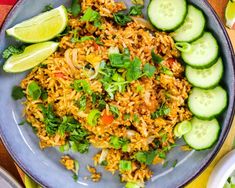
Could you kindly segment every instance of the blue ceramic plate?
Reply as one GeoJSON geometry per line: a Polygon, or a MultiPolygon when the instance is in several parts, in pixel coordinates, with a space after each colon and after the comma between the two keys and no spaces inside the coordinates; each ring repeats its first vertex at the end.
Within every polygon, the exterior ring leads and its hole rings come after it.
{"type": "MultiPolygon", "coordinates": [[[[87,187],[98,188],[119,188],[124,186],[120,183],[118,175],[113,176],[109,173],[104,171],[100,168],[97,170],[102,172],[103,177],[101,182],[94,183],[83,178],[89,174],[85,168],[86,164],[92,164],[91,158],[98,151],[91,147],[89,155],[83,155],[71,153],[71,156],[79,160],[81,166],[79,174],[79,179],[76,183],[72,178],[71,173],[67,171],[59,164],[59,160],[62,154],[56,148],[45,149],[44,151],[40,150],[38,144],[39,140],[32,131],[30,126],[21,126],[16,125],[22,120],[22,106],[20,102],[13,101],[11,97],[11,90],[14,85],[18,85],[20,81],[27,73],[17,74],[10,74],[4,73],[1,68],[0,77],[0,132],[1,136],[6,147],[20,167],[36,181],[46,187],[61,188],[87,187]]],[[[153,166],[154,175],[148,183],[146,187],[151,188],[159,187],[170,188],[180,187],[186,184],[202,172],[215,156],[222,145],[229,131],[233,117],[234,109],[234,93],[235,89],[234,74],[234,56],[231,44],[224,28],[213,10],[205,0],[189,0],[194,4],[204,11],[207,18],[207,29],[213,32],[217,39],[221,50],[221,54],[225,67],[225,72],[222,84],[229,93],[229,101],[228,108],[224,113],[219,120],[221,124],[221,133],[217,144],[211,149],[199,152],[193,151],[187,152],[183,152],[177,147],[169,153],[168,159],[172,164],[175,159],[179,161],[174,169],[170,167],[163,169],[161,165],[153,166]]],[[[14,39],[5,35],[5,30],[10,27],[26,19],[36,15],[41,12],[46,5],[51,3],[55,7],[62,4],[69,5],[70,0],[20,0],[8,16],[2,28],[0,35],[0,53],[9,45],[17,43],[14,39]]],[[[0,63],[4,64],[2,58],[0,63]]],[[[146,0],[146,5],[150,1],[146,0]]],[[[183,144],[182,140],[179,144],[183,144]]]]}

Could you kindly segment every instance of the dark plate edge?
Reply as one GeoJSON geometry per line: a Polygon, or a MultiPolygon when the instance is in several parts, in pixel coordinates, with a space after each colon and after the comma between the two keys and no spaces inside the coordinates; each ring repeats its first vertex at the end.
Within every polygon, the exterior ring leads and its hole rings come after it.
{"type": "MultiPolygon", "coordinates": [[[[183,187],[184,187],[194,180],[197,177],[209,166],[219,152],[225,141],[231,128],[235,112],[235,104],[234,106],[235,101],[234,100],[232,106],[232,110],[228,125],[227,124],[227,129],[224,136],[218,146],[216,147],[214,152],[209,159],[202,167],[199,171],[190,178],[185,181],[181,184],[177,186],[178,188],[183,187]]],[[[21,163],[17,158],[15,154],[10,148],[5,139],[1,135],[3,135],[3,134],[0,128],[0,136],[0,137],[4,145],[8,152],[20,168],[31,178],[37,183],[42,186],[44,187],[48,187],[50,186],[46,185],[38,180],[37,176],[32,173],[28,168],[21,164],[21,163]]],[[[227,40],[231,54],[231,58],[233,62],[233,69],[235,73],[235,55],[231,41],[225,28],[217,14],[207,0],[205,0],[205,2],[208,7],[215,17],[219,24],[227,40]]],[[[22,0],[18,0],[18,1],[13,7],[5,19],[1,27],[0,35],[2,35],[4,31],[2,29],[16,10],[16,8],[24,1],[22,0]]]]}

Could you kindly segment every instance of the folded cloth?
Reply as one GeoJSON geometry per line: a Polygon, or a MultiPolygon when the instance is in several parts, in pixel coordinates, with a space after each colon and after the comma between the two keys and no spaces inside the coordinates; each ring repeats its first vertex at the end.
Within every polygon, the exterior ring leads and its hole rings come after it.
{"type": "Polygon", "coordinates": [[[0,0],[0,5],[14,5],[17,1],[18,0],[0,0]]]}

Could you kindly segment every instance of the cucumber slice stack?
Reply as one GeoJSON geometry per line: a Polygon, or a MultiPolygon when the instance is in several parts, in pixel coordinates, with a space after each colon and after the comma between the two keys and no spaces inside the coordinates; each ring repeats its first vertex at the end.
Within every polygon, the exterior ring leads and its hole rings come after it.
{"type": "Polygon", "coordinates": [[[182,52],[181,56],[186,65],[187,63],[185,73],[186,77],[193,87],[189,95],[188,106],[194,116],[188,125],[191,123],[191,131],[185,134],[184,130],[186,123],[182,122],[176,125],[174,130],[174,134],[177,138],[183,136],[187,144],[196,150],[201,150],[209,148],[214,144],[218,137],[220,129],[219,123],[216,119],[224,110],[227,106],[228,99],[226,90],[223,89],[219,84],[223,76],[223,63],[222,59],[219,55],[219,46],[217,41],[213,34],[205,30],[206,20],[203,12],[194,6],[186,3],[184,0],[152,0],[149,5],[148,10],[148,15],[151,22],[156,28],[165,31],[173,31],[170,34],[176,42],[176,47],[182,52]]]}
{"type": "Polygon", "coordinates": [[[188,13],[183,23],[184,24],[172,33],[171,34],[175,41],[180,42],[190,42],[195,40],[202,36],[206,22],[205,18],[202,11],[196,8],[192,5],[188,5],[188,13]]]}
{"type": "Polygon", "coordinates": [[[164,31],[170,31],[175,29],[182,25],[186,16],[187,12],[187,5],[186,0],[152,0],[149,5],[148,8],[148,16],[152,24],[157,28],[164,31]]]}

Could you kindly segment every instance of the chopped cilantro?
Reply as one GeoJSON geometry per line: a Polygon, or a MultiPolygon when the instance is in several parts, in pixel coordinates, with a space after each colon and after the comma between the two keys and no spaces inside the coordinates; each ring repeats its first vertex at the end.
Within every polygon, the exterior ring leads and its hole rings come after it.
{"type": "Polygon", "coordinates": [[[85,12],[81,19],[81,21],[93,22],[94,26],[96,27],[100,27],[101,25],[101,17],[99,13],[100,12],[94,11],[90,6],[85,12]]]}
{"type": "Polygon", "coordinates": [[[144,65],[143,71],[146,76],[150,78],[151,77],[153,76],[156,70],[155,66],[152,65],[148,63],[144,65]]]}
{"type": "Polygon", "coordinates": [[[19,86],[14,86],[12,90],[12,94],[11,95],[14,100],[18,100],[23,98],[24,96],[25,98],[25,95],[22,88],[19,86]]]}
{"type": "Polygon", "coordinates": [[[170,70],[170,69],[164,66],[162,66],[160,72],[161,70],[161,73],[171,76],[173,76],[173,72],[171,71],[170,70]]]}
{"type": "Polygon", "coordinates": [[[133,122],[137,122],[138,123],[139,122],[139,118],[137,114],[134,114],[133,118],[133,122]]]}
{"type": "Polygon", "coordinates": [[[81,10],[80,0],[72,0],[71,8],[70,9],[73,16],[76,17],[80,14],[81,10]]]}
{"type": "Polygon", "coordinates": [[[53,8],[52,4],[49,4],[45,6],[42,12],[46,12],[52,10],[53,8]]]}
{"type": "Polygon", "coordinates": [[[4,59],[7,59],[11,56],[16,54],[20,54],[23,53],[24,49],[24,47],[16,47],[11,45],[3,51],[2,56],[4,59]]]}
{"type": "Polygon", "coordinates": [[[92,36],[83,36],[83,38],[82,36],[78,42],[83,42],[89,40],[94,40],[96,39],[92,36]]]}
{"type": "Polygon", "coordinates": [[[119,117],[119,111],[117,107],[116,106],[112,106],[111,104],[110,109],[110,110],[116,119],[117,118],[119,117]]]}
{"type": "Polygon", "coordinates": [[[124,119],[125,121],[130,119],[130,114],[128,113],[129,114],[124,114],[124,119]]]}
{"type": "Polygon", "coordinates": [[[130,7],[129,14],[129,15],[133,16],[142,15],[142,9],[145,7],[142,5],[137,5],[130,7]]]}
{"type": "Polygon", "coordinates": [[[156,54],[155,53],[153,49],[151,52],[152,60],[153,60],[155,64],[160,64],[163,60],[163,58],[156,54]]]}
{"type": "Polygon", "coordinates": [[[168,108],[164,103],[158,110],[151,114],[151,118],[154,119],[155,119],[161,116],[168,115],[170,112],[170,108],[168,108]]]}
{"type": "Polygon", "coordinates": [[[100,119],[101,113],[99,110],[95,109],[93,109],[93,111],[92,109],[88,115],[87,119],[87,123],[92,126],[95,126],[98,122],[99,117],[100,119]]]}
{"type": "Polygon", "coordinates": [[[109,59],[111,63],[111,66],[117,68],[127,68],[129,67],[131,62],[130,59],[130,53],[128,48],[125,48],[123,54],[117,53],[113,53],[109,54],[109,59]]]}
{"type": "Polygon", "coordinates": [[[78,106],[80,110],[84,111],[86,109],[87,99],[85,95],[81,96],[81,97],[78,102],[78,106]]]}
{"type": "Polygon", "coordinates": [[[125,138],[120,138],[116,136],[111,136],[110,142],[109,142],[111,146],[112,146],[116,149],[121,149],[124,145],[124,151],[125,149],[125,145],[129,143],[129,140],[125,138]]]}
{"type": "Polygon", "coordinates": [[[50,104],[46,107],[41,104],[41,105],[38,106],[41,108],[43,114],[44,120],[42,121],[44,121],[47,134],[52,135],[54,135],[57,131],[60,125],[61,121],[55,114],[53,110],[53,108],[51,104],[50,104]]]}
{"type": "Polygon", "coordinates": [[[130,171],[132,169],[131,162],[131,161],[124,160],[120,160],[119,165],[119,170],[124,171],[130,171]]]}
{"type": "Polygon", "coordinates": [[[169,162],[166,160],[165,160],[162,167],[165,168],[167,167],[169,162]]]}
{"type": "Polygon", "coordinates": [[[32,82],[28,84],[27,90],[29,95],[33,100],[37,100],[41,97],[42,91],[41,87],[36,83],[38,82],[33,81],[32,82]]]}
{"type": "Polygon", "coordinates": [[[102,166],[107,166],[108,164],[109,163],[105,160],[104,160],[99,164],[102,166]]]}
{"type": "Polygon", "coordinates": [[[174,168],[175,168],[178,162],[177,158],[173,163],[172,166],[174,168]]]}
{"type": "Polygon", "coordinates": [[[76,182],[78,179],[78,175],[74,173],[73,176],[74,181],[76,182]]]}
{"type": "Polygon", "coordinates": [[[146,165],[151,165],[153,161],[157,154],[157,151],[156,151],[152,150],[154,151],[143,152],[145,151],[140,151],[135,154],[135,156],[136,160],[140,162],[141,163],[148,164],[146,165]]]}
{"type": "Polygon", "coordinates": [[[59,151],[63,153],[64,152],[68,151],[69,149],[69,144],[67,143],[64,145],[59,147],[59,151]]]}
{"type": "Polygon", "coordinates": [[[126,15],[126,14],[122,12],[118,12],[118,13],[113,14],[114,20],[117,24],[123,26],[128,25],[126,24],[132,21],[132,18],[128,15],[126,15]]]}
{"type": "Polygon", "coordinates": [[[140,77],[142,73],[141,68],[141,63],[140,59],[136,58],[134,58],[133,62],[132,62],[127,70],[126,77],[127,81],[131,82],[132,81],[136,80],[140,77]]]}
{"type": "Polygon", "coordinates": [[[28,121],[24,120],[19,123],[17,124],[20,126],[22,126],[28,121]]]}
{"type": "Polygon", "coordinates": [[[79,92],[83,91],[88,94],[92,94],[92,92],[90,88],[90,86],[88,82],[84,80],[75,80],[73,85],[71,86],[78,92],[79,92]]]}

